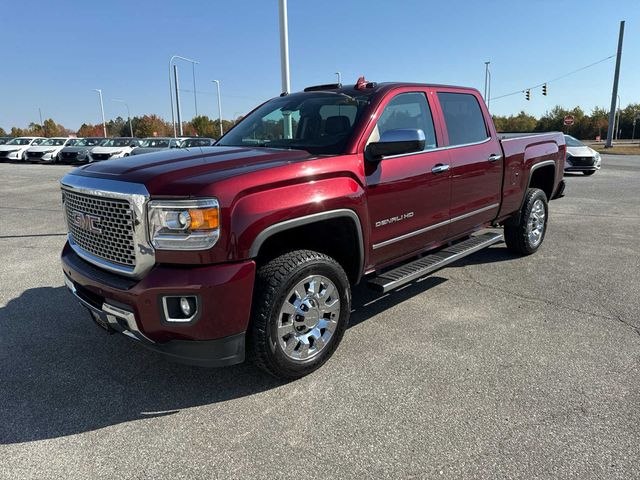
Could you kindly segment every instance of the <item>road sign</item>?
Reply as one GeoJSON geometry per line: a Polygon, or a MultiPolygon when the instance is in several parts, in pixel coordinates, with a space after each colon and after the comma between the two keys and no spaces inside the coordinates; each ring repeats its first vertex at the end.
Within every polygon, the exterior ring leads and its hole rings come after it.
{"type": "Polygon", "coordinates": [[[568,115],[564,117],[564,125],[569,126],[574,125],[575,121],[575,120],[574,116],[570,115],[568,115]]]}

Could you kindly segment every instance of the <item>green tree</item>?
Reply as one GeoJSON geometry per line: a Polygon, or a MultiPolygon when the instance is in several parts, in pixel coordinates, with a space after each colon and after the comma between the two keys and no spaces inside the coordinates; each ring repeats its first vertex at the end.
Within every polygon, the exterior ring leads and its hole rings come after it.
{"type": "Polygon", "coordinates": [[[1,127],[0,128],[0,136],[7,136],[7,134],[5,130],[1,127]]]}

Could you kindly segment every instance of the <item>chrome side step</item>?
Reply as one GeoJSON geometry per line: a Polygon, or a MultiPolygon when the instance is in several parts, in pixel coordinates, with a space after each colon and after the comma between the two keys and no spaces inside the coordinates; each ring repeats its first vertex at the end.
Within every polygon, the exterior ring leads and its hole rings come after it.
{"type": "Polygon", "coordinates": [[[503,241],[503,237],[502,233],[495,233],[491,232],[475,236],[446,248],[435,253],[428,255],[384,273],[368,281],[368,286],[373,289],[381,293],[385,293],[391,290],[399,287],[435,271],[464,257],[496,243],[503,241]]]}

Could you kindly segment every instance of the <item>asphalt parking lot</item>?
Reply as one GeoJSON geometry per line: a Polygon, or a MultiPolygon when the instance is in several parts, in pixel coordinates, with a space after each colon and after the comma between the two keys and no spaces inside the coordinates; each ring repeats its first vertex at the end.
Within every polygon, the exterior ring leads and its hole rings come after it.
{"type": "Polygon", "coordinates": [[[65,239],[57,180],[72,167],[0,164],[0,478],[431,478],[637,478],[640,461],[640,156],[603,156],[604,169],[593,176],[567,175],[567,196],[552,203],[548,235],[538,254],[525,258],[513,257],[501,243],[382,298],[360,287],[355,290],[352,322],[336,355],[318,372],[289,384],[271,378],[249,365],[210,370],[174,365],[136,346],[124,336],[107,336],[94,326],[64,287],[58,257],[65,239]]]}

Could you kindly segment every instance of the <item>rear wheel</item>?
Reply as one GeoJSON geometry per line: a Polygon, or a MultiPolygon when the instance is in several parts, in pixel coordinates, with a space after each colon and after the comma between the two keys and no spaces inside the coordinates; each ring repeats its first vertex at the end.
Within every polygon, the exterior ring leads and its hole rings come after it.
{"type": "Polygon", "coordinates": [[[595,172],[595,170],[591,170],[593,171],[583,171],[583,174],[586,176],[590,176],[594,174],[595,172]]]}
{"type": "Polygon", "coordinates": [[[525,195],[525,200],[522,207],[519,220],[517,224],[507,224],[504,228],[505,241],[508,248],[514,252],[523,255],[528,255],[534,253],[541,245],[545,235],[548,215],[548,207],[546,195],[541,189],[529,188],[525,195]]]}
{"type": "Polygon", "coordinates": [[[284,254],[264,264],[257,272],[251,331],[249,339],[249,356],[258,367],[280,378],[297,378],[308,374],[322,366],[332,355],[340,342],[348,323],[351,298],[349,281],[342,267],[332,258],[317,252],[306,250],[299,250],[284,254]]]}

